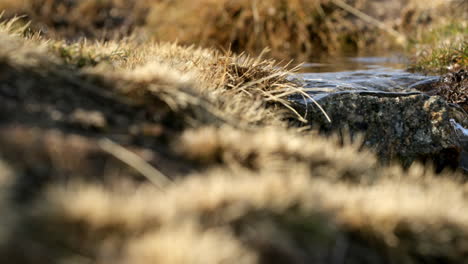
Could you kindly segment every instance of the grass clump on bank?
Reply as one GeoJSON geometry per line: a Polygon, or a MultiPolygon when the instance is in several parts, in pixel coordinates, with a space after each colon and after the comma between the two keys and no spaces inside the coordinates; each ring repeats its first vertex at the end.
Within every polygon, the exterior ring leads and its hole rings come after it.
{"type": "Polygon", "coordinates": [[[416,42],[411,49],[416,51],[416,54],[413,58],[411,69],[416,71],[420,71],[428,73],[444,73],[448,71],[457,71],[461,69],[467,70],[468,60],[468,44],[467,40],[468,36],[468,25],[466,21],[459,23],[450,23],[444,26],[432,30],[428,32],[423,33],[419,41],[416,42]]]}

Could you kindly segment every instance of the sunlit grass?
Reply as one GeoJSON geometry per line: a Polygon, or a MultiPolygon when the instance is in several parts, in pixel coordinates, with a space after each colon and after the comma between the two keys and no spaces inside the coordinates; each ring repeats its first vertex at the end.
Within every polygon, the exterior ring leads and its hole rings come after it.
{"type": "Polygon", "coordinates": [[[415,40],[414,41],[410,50],[416,53],[413,57],[413,62],[411,66],[411,70],[435,73],[443,73],[449,71],[449,70],[456,71],[460,69],[466,69],[468,65],[468,25],[465,21],[461,23],[450,23],[444,26],[436,28],[427,32],[424,32],[420,38],[415,40]]]}

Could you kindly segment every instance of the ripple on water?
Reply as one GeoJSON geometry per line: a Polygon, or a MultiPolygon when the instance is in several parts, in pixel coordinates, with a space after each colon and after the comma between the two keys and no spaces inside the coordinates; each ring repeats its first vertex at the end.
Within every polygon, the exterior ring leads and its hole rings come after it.
{"type": "Polygon", "coordinates": [[[332,62],[322,63],[313,63],[305,64],[305,72],[298,75],[305,83],[305,87],[310,95],[315,96],[336,92],[355,91],[393,92],[415,92],[418,90],[409,87],[416,83],[435,81],[439,78],[435,76],[430,76],[408,72],[404,70],[405,64],[398,60],[391,57],[358,57],[356,58],[342,58],[336,60],[336,67],[337,71],[333,70],[334,66],[332,62]]]}

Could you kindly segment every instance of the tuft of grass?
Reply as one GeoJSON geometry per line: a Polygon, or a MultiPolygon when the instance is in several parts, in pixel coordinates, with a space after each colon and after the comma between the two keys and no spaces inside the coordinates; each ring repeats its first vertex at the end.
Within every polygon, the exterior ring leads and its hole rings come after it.
{"type": "Polygon", "coordinates": [[[416,42],[412,45],[411,50],[416,51],[416,55],[413,56],[413,60],[410,68],[411,70],[420,71],[428,73],[444,73],[448,71],[457,71],[460,69],[467,69],[468,65],[468,41],[466,40],[468,37],[468,25],[465,21],[461,23],[450,23],[442,27],[436,28],[422,34],[416,42]]]}

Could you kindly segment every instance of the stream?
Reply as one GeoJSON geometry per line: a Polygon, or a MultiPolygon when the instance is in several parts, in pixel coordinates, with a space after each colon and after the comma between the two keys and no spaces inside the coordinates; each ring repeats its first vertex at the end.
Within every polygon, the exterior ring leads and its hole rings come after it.
{"type": "Polygon", "coordinates": [[[319,97],[330,93],[348,91],[363,91],[389,93],[398,93],[419,92],[411,87],[421,83],[434,81],[438,79],[438,76],[429,76],[420,74],[412,73],[405,71],[406,63],[404,59],[397,57],[345,57],[331,61],[324,61],[308,63],[304,64],[299,75],[305,82],[305,87],[310,95],[314,97],[319,97]]]}

